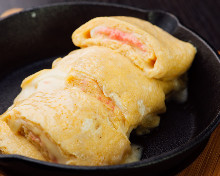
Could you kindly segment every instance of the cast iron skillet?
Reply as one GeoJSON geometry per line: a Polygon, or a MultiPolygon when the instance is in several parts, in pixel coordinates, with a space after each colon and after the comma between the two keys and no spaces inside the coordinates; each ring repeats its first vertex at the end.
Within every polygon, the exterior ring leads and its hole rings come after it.
{"type": "Polygon", "coordinates": [[[206,143],[208,138],[219,122],[220,102],[220,64],[218,56],[208,44],[196,34],[180,24],[176,17],[169,13],[160,11],[153,11],[137,9],[125,6],[99,3],[62,3],[28,10],[9,17],[0,21],[0,104],[0,113],[2,113],[11,105],[13,100],[20,91],[20,82],[27,76],[44,68],[50,68],[52,61],[57,57],[66,55],[75,48],[71,40],[71,34],[78,27],[92,18],[99,16],[105,16],[120,15],[137,17],[147,20],[157,25],[178,38],[182,40],[191,42],[196,46],[198,51],[194,62],[188,74],[189,79],[188,86],[189,95],[186,103],[167,102],[167,112],[162,116],[160,126],[149,135],[137,136],[132,132],[130,141],[143,147],[143,152],[141,161],[128,164],[96,167],[60,165],[36,160],[16,155],[0,155],[0,165],[3,169],[7,169],[15,173],[37,175],[70,175],[74,176],[103,175],[139,175],[141,172],[149,175],[155,175],[173,173],[189,164],[201,151],[206,143]]]}

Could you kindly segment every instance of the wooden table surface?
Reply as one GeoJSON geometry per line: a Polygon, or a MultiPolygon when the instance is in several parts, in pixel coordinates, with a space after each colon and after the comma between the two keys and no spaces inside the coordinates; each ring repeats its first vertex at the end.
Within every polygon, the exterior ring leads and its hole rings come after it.
{"type": "MultiPolygon", "coordinates": [[[[220,0],[192,0],[188,1],[184,0],[95,0],[101,2],[109,2],[113,3],[124,4],[145,9],[159,9],[171,12],[178,17],[183,24],[188,27],[195,31],[208,41],[215,49],[220,50],[220,0]]],[[[189,166],[178,174],[178,176],[220,176],[220,124],[216,129],[211,136],[207,145],[204,150],[194,162],[189,166]]],[[[59,2],[69,2],[73,0],[0,0],[0,14],[8,15],[10,13],[23,9],[25,9],[41,5],[49,4],[59,2]],[[8,11],[7,10],[14,8],[12,10],[8,11]],[[4,13],[6,11],[8,12],[4,13]]],[[[82,0],[74,0],[77,2],[82,0]]],[[[89,1],[95,1],[93,0],[86,0],[89,1]]]]}

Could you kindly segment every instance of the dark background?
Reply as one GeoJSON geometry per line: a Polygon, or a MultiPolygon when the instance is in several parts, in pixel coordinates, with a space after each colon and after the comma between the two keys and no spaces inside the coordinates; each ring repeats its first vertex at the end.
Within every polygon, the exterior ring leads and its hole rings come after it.
{"type": "MultiPolygon", "coordinates": [[[[158,9],[167,11],[172,13],[177,16],[182,23],[189,28],[195,31],[208,41],[215,49],[220,50],[220,0],[86,0],[89,1],[106,2],[122,4],[128,5],[145,9],[158,9]]],[[[47,4],[62,2],[79,2],[83,0],[23,0],[0,0],[0,14],[6,10],[12,8],[18,7],[26,9],[47,4]]]]}

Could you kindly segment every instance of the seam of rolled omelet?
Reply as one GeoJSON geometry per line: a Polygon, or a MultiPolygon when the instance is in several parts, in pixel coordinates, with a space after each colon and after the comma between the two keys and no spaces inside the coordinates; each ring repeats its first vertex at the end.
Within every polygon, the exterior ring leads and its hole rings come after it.
{"type": "MultiPolygon", "coordinates": [[[[78,68],[74,68],[73,70],[73,67],[70,71],[70,75],[71,77],[71,72],[73,72],[77,73],[77,72],[83,75],[92,80],[96,82],[99,87],[99,88],[106,97],[111,98],[111,100],[115,102],[115,106],[116,104],[118,108],[121,109],[119,105],[118,107],[117,101],[116,103],[115,100],[108,96],[107,95],[104,91],[104,86],[100,84],[100,82],[93,77],[87,73],[77,69],[78,68]]],[[[68,76],[67,79],[66,81],[68,81],[68,76]]],[[[104,105],[106,106],[105,103],[104,105]]]]}
{"type": "MultiPolygon", "coordinates": [[[[89,75],[85,72],[79,71],[81,70],[74,69],[74,70],[72,69],[71,73],[72,71],[76,72],[77,74],[77,72],[96,82],[99,88],[106,97],[111,99],[115,104],[120,111],[122,115],[123,119],[125,122],[126,124],[127,120],[128,119],[126,119],[124,114],[121,109],[121,108],[118,103],[119,102],[115,101],[116,100],[111,97],[109,95],[108,97],[104,90],[104,86],[99,83],[99,81],[89,75]]],[[[124,133],[125,135],[124,131],[121,130],[123,129],[118,129],[115,123],[113,123],[115,122],[110,120],[113,126],[116,130],[120,130],[119,131],[124,133]]],[[[109,107],[107,105],[100,101],[105,107],[111,111],[109,107]]],[[[72,75],[71,74],[67,77],[66,81],[68,82],[72,75]]],[[[113,111],[112,111],[114,115],[118,117],[120,115],[118,114],[117,114],[113,111]]],[[[96,99],[96,98],[91,95],[90,95],[85,92],[83,93],[85,93],[89,96],[91,96],[96,99]]]]}

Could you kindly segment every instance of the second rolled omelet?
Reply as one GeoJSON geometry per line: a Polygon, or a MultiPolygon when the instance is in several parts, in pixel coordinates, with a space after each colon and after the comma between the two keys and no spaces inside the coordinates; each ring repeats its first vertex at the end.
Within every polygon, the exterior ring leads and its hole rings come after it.
{"type": "Polygon", "coordinates": [[[135,64],[146,73],[146,76],[150,78],[154,78],[166,80],[171,80],[178,77],[186,71],[190,67],[196,52],[195,46],[194,48],[192,44],[182,41],[176,38],[164,31],[160,28],[146,21],[139,19],[131,17],[99,17],[91,20],[80,27],[73,33],[72,38],[73,42],[76,46],[83,47],[87,47],[95,45],[108,47],[115,50],[121,54],[127,57],[135,64]]]}

